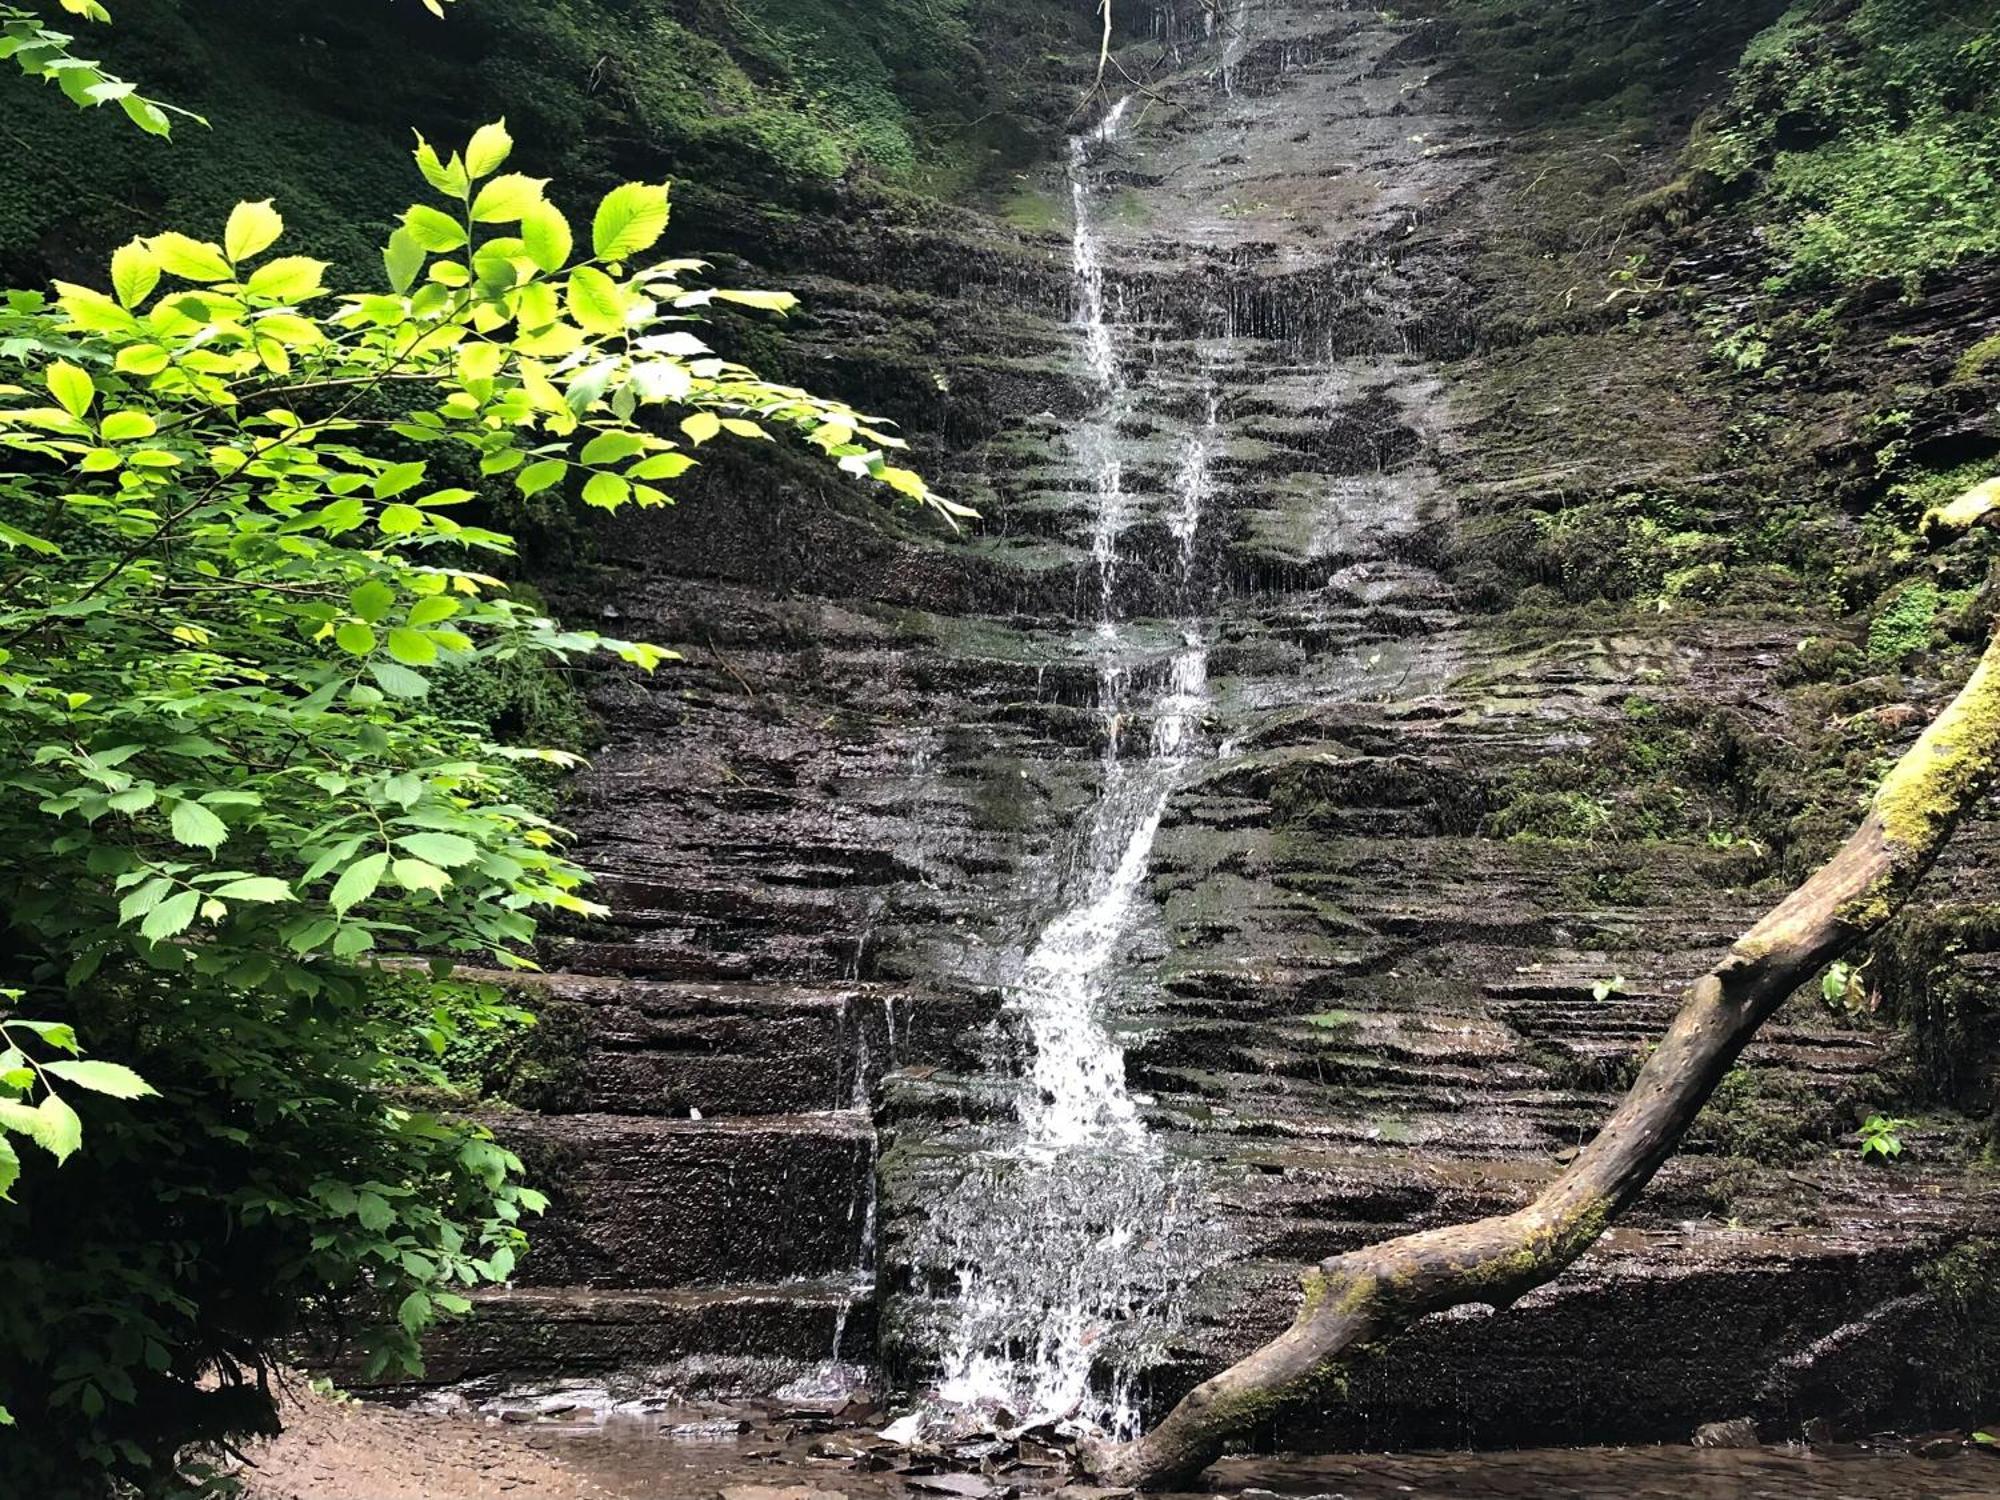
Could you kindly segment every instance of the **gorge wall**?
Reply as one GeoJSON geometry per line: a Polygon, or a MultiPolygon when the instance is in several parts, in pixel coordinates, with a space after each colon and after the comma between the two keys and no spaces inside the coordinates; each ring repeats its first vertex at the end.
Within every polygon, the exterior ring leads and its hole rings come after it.
{"type": "MultiPolygon", "coordinates": [[[[1051,1312],[1098,1367],[1099,1416],[1151,1412],[1288,1321],[1299,1263],[1369,1239],[1517,1205],[1587,1136],[1689,979],[1768,903],[1812,841],[1775,779],[1804,776],[1826,715],[1864,720],[1870,754],[1909,735],[1935,680],[1835,691],[1812,666],[1857,629],[1823,593],[1666,591],[1640,608],[1569,587],[1617,544],[1565,530],[1573,508],[1639,491],[1700,499],[1708,534],[1728,531],[1765,474],[1742,455],[1745,399],[1714,373],[1707,334],[1686,311],[1603,302],[1605,244],[1575,228],[1596,172],[1583,146],[1509,123],[1452,27],[1322,0],[1246,0],[1206,28],[1197,13],[1149,15],[1123,56],[1150,81],[1096,100],[1077,153],[1022,173],[998,214],[938,209],[732,227],[762,277],[806,296],[799,373],[902,422],[935,484],[983,513],[963,537],[883,512],[801,465],[726,463],[667,512],[608,522],[548,588],[566,612],[679,648],[684,663],[588,684],[605,737],[568,813],[615,918],[550,945],[549,1020],[500,1120],[556,1190],[522,1282],[439,1346],[430,1375],[489,1392],[585,1381],[613,1390],[774,1388],[856,1363],[917,1391],[1009,1363],[1032,1371],[1051,1312]],[[1054,1170],[1020,1145],[1023,1118],[1049,1106],[1051,1014],[1022,999],[1066,913],[1096,920],[1132,852],[1140,859],[1078,994],[1103,1027],[1070,1060],[1123,1067],[1111,1089],[1132,1120],[1054,1170]],[[1117,799],[1161,770],[1156,829],[1117,799]]],[[[1891,1424],[1966,1417],[1994,1372],[1964,1298],[2000,1212],[1971,1127],[1930,1115],[1893,1171],[1864,1165],[1849,1138],[1860,1116],[1917,1090],[1894,1032],[1801,996],[1734,1073],[1692,1148],[1578,1268],[1511,1309],[1430,1318],[1358,1373],[1343,1402],[1276,1438],[1389,1446],[1670,1437],[1721,1416],[1891,1424]]],[[[1833,470],[1850,461],[1838,387],[1783,398],[1789,458],[1833,470]]],[[[1932,883],[1936,901],[1981,900],[1989,836],[1975,826],[1932,883]]],[[[1672,164],[1667,143],[1628,148],[1601,192],[1634,199],[1672,164]]],[[[1680,270],[1725,297],[1739,264],[1712,242],[1680,270]]],[[[1950,323],[1948,306],[1911,315],[1914,338],[1950,323]]]]}

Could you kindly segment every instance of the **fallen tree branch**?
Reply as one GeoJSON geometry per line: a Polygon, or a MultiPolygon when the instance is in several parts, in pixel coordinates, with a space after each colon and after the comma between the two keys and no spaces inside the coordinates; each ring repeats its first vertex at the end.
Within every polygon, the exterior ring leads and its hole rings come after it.
{"type": "MultiPolygon", "coordinates": [[[[1737,941],[1720,964],[1689,987],[1674,1021],[1619,1106],[1577,1158],[1533,1202],[1514,1212],[1459,1226],[1420,1232],[1331,1257],[1302,1274],[1303,1303],[1286,1333],[1191,1391],[1152,1432],[1127,1445],[1088,1444],[1082,1458],[1091,1473],[1115,1483],[1151,1488],[1192,1479],[1221,1453],[1225,1441],[1311,1401],[1341,1392],[1344,1360],[1431,1313],[1470,1302],[1505,1307],[1570,1266],[1640,1194],[1757,1029],[1799,986],[1848,948],[1879,930],[1910,896],[1964,814],[1991,782],[2000,753],[2000,636],[1995,636],[1966,685],[1885,778],[1864,821],[1831,860],[1737,941]]],[[[1946,510],[1938,530],[1962,531],[2000,510],[2000,483],[1974,491],[1946,510]]]]}

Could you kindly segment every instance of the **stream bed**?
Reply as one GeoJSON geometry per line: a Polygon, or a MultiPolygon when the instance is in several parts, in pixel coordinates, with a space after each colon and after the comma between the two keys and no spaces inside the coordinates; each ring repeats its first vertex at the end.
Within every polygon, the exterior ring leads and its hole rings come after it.
{"type": "MultiPolygon", "coordinates": [[[[1211,1487],[1164,1496],[1161,1500],[1255,1500],[1267,1496],[1346,1500],[1650,1500],[1983,1500],[2000,1494],[2000,1459],[1966,1449],[1925,1457],[1928,1446],[1887,1441],[1881,1446],[1851,1445],[1720,1450],[1668,1447],[1551,1449],[1505,1452],[1271,1456],[1226,1460],[1208,1473],[1211,1487]]],[[[815,1418],[753,1422],[746,1432],[689,1438],[664,1433],[677,1419],[619,1417],[591,1425],[538,1424],[530,1440],[621,1500],[933,1500],[1007,1500],[1011,1497],[1062,1496],[1066,1500],[1109,1500],[1128,1493],[1071,1482],[1061,1469],[1007,1460],[989,1474],[968,1465],[931,1474],[867,1468],[870,1458],[836,1457],[868,1433],[815,1418]]]]}

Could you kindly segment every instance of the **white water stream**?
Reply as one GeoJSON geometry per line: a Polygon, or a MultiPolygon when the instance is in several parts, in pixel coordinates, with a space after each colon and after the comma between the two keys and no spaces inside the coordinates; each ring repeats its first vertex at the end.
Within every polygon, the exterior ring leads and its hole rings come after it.
{"type": "Polygon", "coordinates": [[[1134,400],[1123,369],[1094,209],[1093,157],[1116,144],[1131,100],[1116,105],[1097,128],[1071,142],[1076,320],[1098,407],[1079,427],[1075,451],[1090,480],[1089,542],[1098,582],[1093,640],[1105,734],[1100,791],[1084,830],[1076,878],[1030,948],[1006,1002],[1023,1020],[1033,1048],[1016,1136],[986,1154],[961,1187],[963,1202],[939,1206],[937,1217],[951,1226],[960,1285],[933,1419],[942,1427],[971,1417],[1131,1435],[1140,1420],[1133,1387],[1145,1353],[1132,1326],[1177,1284],[1175,1261],[1188,1234],[1181,1177],[1147,1133],[1126,1080],[1125,1053],[1106,1016],[1140,909],[1156,836],[1174,790],[1199,754],[1207,694],[1207,646],[1194,608],[1196,541],[1212,486],[1210,467],[1220,401],[1209,388],[1206,426],[1183,441],[1165,521],[1178,543],[1179,648],[1167,659],[1143,660],[1120,624],[1118,590],[1122,540],[1131,519],[1119,441],[1134,400]],[[1151,725],[1144,750],[1125,745],[1125,726],[1135,720],[1151,725]]]}

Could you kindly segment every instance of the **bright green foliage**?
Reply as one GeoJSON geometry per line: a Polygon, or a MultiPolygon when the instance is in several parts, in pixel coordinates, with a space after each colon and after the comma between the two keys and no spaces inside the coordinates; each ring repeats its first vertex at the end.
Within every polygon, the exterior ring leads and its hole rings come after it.
{"type": "Polygon", "coordinates": [[[1891,1118],[1876,1114],[1869,1117],[1857,1133],[1860,1141],[1860,1153],[1864,1160],[1873,1159],[1886,1162],[1902,1155],[1906,1149],[1899,1132],[1911,1128],[1915,1122],[1907,1119],[1891,1118]]]}
{"type": "Polygon", "coordinates": [[[131,235],[130,205],[145,204],[163,224],[217,223],[238,198],[274,196],[315,253],[358,280],[378,249],[374,215],[402,195],[408,125],[459,141],[505,106],[521,170],[554,179],[549,194],[582,230],[596,195],[645,162],[645,175],[677,179],[684,211],[726,195],[741,251],[782,252],[785,238],[758,226],[839,190],[872,205],[906,187],[957,189],[979,182],[1011,186],[1070,112],[1074,91],[1047,78],[1090,29],[1091,10],[1073,0],[1011,0],[983,11],[989,23],[975,46],[967,0],[733,0],[729,5],[631,5],[619,0],[477,0],[438,23],[411,0],[123,0],[108,0],[116,17],[114,63],[154,91],[217,122],[213,130],[176,129],[172,152],[98,110],[80,115],[53,91],[15,85],[0,97],[20,171],[0,175],[0,265],[19,283],[47,275],[49,251],[113,246],[131,235]]]}
{"type": "Polygon", "coordinates": [[[1894,664],[1933,645],[1941,596],[1935,584],[1925,579],[1916,579],[1900,585],[1884,601],[1870,624],[1867,652],[1870,659],[1883,664],[1894,664]]]}
{"type": "Polygon", "coordinates": [[[1972,256],[2000,251],[2000,2],[1982,0],[1946,6],[1923,0],[1864,0],[1853,6],[1796,5],[1746,49],[1722,126],[1706,137],[1698,162],[1726,182],[1757,181],[1791,281],[1824,283],[1886,278],[1914,283],[1972,256]]]}
{"type": "MultiPolygon", "coordinates": [[[[138,93],[135,85],[106,74],[99,63],[78,57],[72,50],[73,36],[46,26],[35,13],[12,4],[0,4],[0,59],[11,59],[27,77],[55,84],[76,106],[90,108],[115,101],[128,117],[144,131],[162,137],[170,135],[173,113],[199,120],[198,116],[138,93]]],[[[60,0],[62,10],[91,22],[107,22],[111,18],[99,0],[60,0]]]]}
{"type": "Polygon", "coordinates": [[[694,319],[715,301],[783,311],[789,296],[689,286],[700,262],[647,258],[669,221],[666,186],[621,185],[574,229],[529,177],[501,173],[512,142],[497,122],[457,152],[416,151],[436,199],[410,207],[383,249],[386,290],[330,291],[323,261],[288,252],[275,204],[241,203],[213,239],[169,232],[130,242],[110,260],[103,289],[58,282],[53,302],[16,292],[0,314],[0,902],[12,928],[0,966],[23,1011],[58,1023],[8,1022],[0,1123],[45,1147],[45,1160],[2,1158],[17,1203],[0,1211],[0,1401],[44,1437],[36,1449],[0,1446],[0,1493],[26,1493],[79,1462],[157,1488],[188,1432],[242,1430],[259,1401],[195,1387],[204,1370],[259,1360],[300,1309],[376,1314],[374,1362],[414,1365],[417,1333],[466,1307],[469,1286],[508,1277],[539,1196],[514,1183],[521,1164],[476,1128],[397,1105],[399,1086],[441,1081],[432,1059],[457,1035],[519,1020],[493,993],[415,976],[463,961],[528,967],[538,912],[596,913],[558,829],[536,810],[523,762],[572,759],[560,751],[504,749],[428,703],[433,679],[472,667],[610,652],[648,671],[671,653],[558,627],[481,568],[512,543],[470,514],[479,487],[579,497],[591,506],[658,505],[706,442],[785,434],[945,515],[964,514],[886,456],[899,442],[847,407],[769,382],[707,350],[694,319]],[[126,1065],[30,1055],[87,1046],[126,1065]],[[391,982],[378,960],[401,955],[419,966],[391,982]],[[63,1084],[100,1096],[72,1112],[63,1084]]]}
{"type": "MultiPolygon", "coordinates": [[[[66,1023],[0,1017],[0,1201],[9,1201],[21,1169],[15,1138],[42,1148],[60,1165],[82,1145],[82,1121],[65,1096],[62,1084],[124,1100],[157,1095],[157,1091],[125,1065],[83,1059],[74,1027],[66,1023]]],[[[22,991],[0,989],[0,999],[17,1002],[22,991]]]]}

